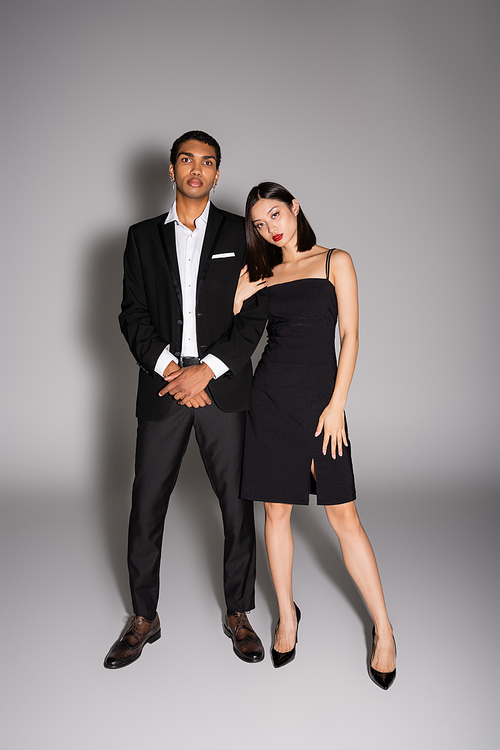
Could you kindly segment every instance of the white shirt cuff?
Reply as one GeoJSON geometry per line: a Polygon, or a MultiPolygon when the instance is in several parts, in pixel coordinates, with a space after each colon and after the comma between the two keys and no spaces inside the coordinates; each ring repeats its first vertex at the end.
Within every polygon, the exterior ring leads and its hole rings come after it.
{"type": "Polygon", "coordinates": [[[167,346],[160,355],[156,363],[154,368],[156,373],[163,377],[164,371],[170,362],[175,361],[173,362],[178,363],[177,359],[169,350],[169,346],[167,346]]]}
{"type": "Polygon", "coordinates": [[[214,373],[214,378],[217,379],[230,370],[219,358],[212,354],[207,354],[201,361],[209,366],[214,373]]]}

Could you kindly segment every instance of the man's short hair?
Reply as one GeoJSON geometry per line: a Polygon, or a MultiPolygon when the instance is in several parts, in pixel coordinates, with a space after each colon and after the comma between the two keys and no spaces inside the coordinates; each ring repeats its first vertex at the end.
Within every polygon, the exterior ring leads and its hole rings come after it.
{"type": "Polygon", "coordinates": [[[216,168],[219,169],[221,158],[221,150],[217,141],[211,136],[204,131],[196,130],[188,131],[175,140],[171,147],[170,156],[170,162],[175,166],[180,148],[183,143],[190,140],[194,140],[211,146],[214,148],[216,156],[216,168]]]}

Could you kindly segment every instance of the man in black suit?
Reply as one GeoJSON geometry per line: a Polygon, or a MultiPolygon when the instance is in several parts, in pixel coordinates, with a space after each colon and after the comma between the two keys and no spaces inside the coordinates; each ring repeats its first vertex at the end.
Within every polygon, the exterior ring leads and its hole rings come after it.
{"type": "Polygon", "coordinates": [[[252,503],[238,499],[245,413],[249,406],[252,371],[250,358],[263,332],[267,316],[267,298],[263,290],[246,300],[237,316],[233,314],[233,302],[246,251],[243,218],[216,208],[209,200],[210,190],[215,188],[219,177],[220,149],[217,141],[202,131],[188,131],[174,142],[170,156],[170,175],[176,189],[176,199],[168,213],[130,227],[124,257],[124,292],[119,325],[140,368],[136,412],[138,419],[136,466],[129,530],[128,564],[134,613],[125,632],[106,655],[105,668],[120,668],[138,659],[145,644],[155,642],[161,634],[157,608],[163,527],[169,501],[193,427],[207,473],[220,504],[224,529],[224,590],[227,608],[223,631],[232,639],[234,652],[246,662],[261,662],[265,652],[245,613],[254,608],[255,562],[255,535],[252,503]]]}

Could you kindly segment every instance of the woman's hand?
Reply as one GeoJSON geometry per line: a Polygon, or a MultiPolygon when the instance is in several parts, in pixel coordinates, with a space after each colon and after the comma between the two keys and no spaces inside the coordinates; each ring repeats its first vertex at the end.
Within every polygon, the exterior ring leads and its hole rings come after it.
{"type": "Polygon", "coordinates": [[[257,281],[251,282],[249,278],[248,266],[246,265],[241,269],[235,295],[233,307],[233,314],[237,315],[240,311],[245,300],[252,296],[261,289],[267,286],[267,279],[263,278],[257,281]]]}
{"type": "Polygon", "coordinates": [[[346,437],[344,410],[333,405],[329,404],[321,414],[316,428],[315,437],[318,437],[323,430],[323,440],[322,453],[326,456],[329,440],[331,444],[331,456],[335,459],[336,455],[343,456],[343,446],[348,446],[347,435],[346,437]]]}

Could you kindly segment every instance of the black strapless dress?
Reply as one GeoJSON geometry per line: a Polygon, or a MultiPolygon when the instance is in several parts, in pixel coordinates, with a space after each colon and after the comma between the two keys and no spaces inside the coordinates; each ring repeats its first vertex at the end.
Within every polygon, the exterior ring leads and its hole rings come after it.
{"type": "Polygon", "coordinates": [[[342,504],[354,500],[356,496],[350,445],[343,448],[343,457],[332,458],[329,445],[326,457],[322,453],[323,432],[316,439],[315,432],[320,414],[329,402],[333,392],[337,369],[335,350],[335,330],[338,311],[335,289],[328,278],[305,278],[268,287],[269,302],[268,342],[254,376],[250,410],[247,414],[241,497],[250,500],[305,505],[309,504],[309,494],[317,494],[318,505],[342,504]],[[312,458],[316,469],[316,483],[310,471],[312,458]]]}

